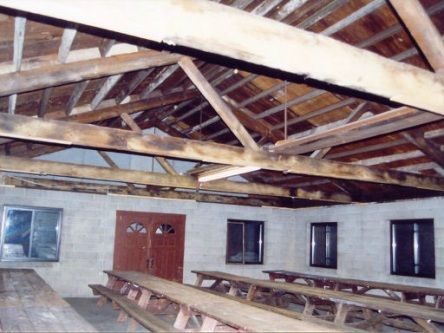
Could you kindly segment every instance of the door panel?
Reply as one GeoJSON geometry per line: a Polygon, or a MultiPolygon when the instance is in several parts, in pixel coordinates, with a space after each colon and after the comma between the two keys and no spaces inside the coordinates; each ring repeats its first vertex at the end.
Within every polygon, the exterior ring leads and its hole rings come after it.
{"type": "Polygon", "coordinates": [[[184,239],[185,223],[185,215],[174,214],[152,213],[132,212],[118,211],[117,215],[115,245],[114,256],[114,269],[119,270],[134,270],[149,273],[164,278],[175,281],[182,282],[183,272],[184,239]]]}

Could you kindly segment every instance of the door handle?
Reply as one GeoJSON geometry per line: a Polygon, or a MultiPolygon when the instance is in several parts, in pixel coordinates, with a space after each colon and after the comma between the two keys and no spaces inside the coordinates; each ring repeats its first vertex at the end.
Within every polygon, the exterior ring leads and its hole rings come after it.
{"type": "Polygon", "coordinates": [[[154,258],[152,257],[148,259],[147,260],[147,267],[149,270],[153,269],[154,265],[154,258]]]}

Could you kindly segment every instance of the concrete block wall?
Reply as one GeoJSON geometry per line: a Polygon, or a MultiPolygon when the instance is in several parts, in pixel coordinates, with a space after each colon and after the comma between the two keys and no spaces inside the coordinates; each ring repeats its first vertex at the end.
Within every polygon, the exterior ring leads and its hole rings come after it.
{"type": "Polygon", "coordinates": [[[295,246],[297,252],[291,265],[292,270],[326,275],[347,277],[361,279],[444,288],[444,213],[443,208],[444,198],[430,198],[432,199],[409,200],[380,204],[364,204],[337,206],[296,210],[293,215],[293,219],[296,229],[295,246]],[[434,218],[435,255],[436,279],[397,276],[390,274],[390,219],[415,219],[419,218],[434,218]],[[310,267],[309,263],[310,249],[310,226],[311,222],[338,222],[338,269],[331,269],[310,267]]]}
{"type": "Polygon", "coordinates": [[[116,210],[174,213],[186,214],[184,273],[184,282],[190,283],[194,282],[195,277],[190,271],[194,269],[220,270],[248,276],[265,277],[261,270],[276,268],[289,268],[291,263],[291,255],[294,251],[294,225],[293,211],[284,209],[245,207],[240,206],[198,203],[191,201],[184,201],[117,196],[96,195],[79,193],[0,187],[0,205],[8,204],[63,208],[63,219],[60,257],[60,261],[55,263],[24,263],[0,262],[0,267],[14,267],[33,268],[57,291],[64,297],[87,297],[92,295],[87,285],[91,283],[106,283],[103,270],[112,269],[116,210]],[[226,231],[228,218],[265,221],[264,265],[247,265],[225,264],[226,231]]]}
{"type": "Polygon", "coordinates": [[[105,283],[104,269],[112,269],[116,210],[175,213],[186,214],[184,282],[192,283],[195,277],[190,270],[220,270],[253,277],[267,278],[261,271],[265,269],[284,269],[381,281],[439,287],[444,289],[444,198],[402,201],[384,204],[362,204],[293,210],[273,208],[262,208],[200,203],[184,201],[117,196],[110,196],[63,192],[0,187],[0,205],[9,204],[64,208],[60,261],[56,263],[14,263],[0,262],[0,267],[34,267],[49,284],[63,296],[91,297],[87,283],[105,283]],[[389,220],[406,218],[434,218],[436,279],[403,277],[390,275],[390,244],[389,220]],[[225,264],[227,218],[265,221],[264,265],[247,265],[225,264]],[[310,222],[338,222],[338,270],[309,267],[310,222]]]}

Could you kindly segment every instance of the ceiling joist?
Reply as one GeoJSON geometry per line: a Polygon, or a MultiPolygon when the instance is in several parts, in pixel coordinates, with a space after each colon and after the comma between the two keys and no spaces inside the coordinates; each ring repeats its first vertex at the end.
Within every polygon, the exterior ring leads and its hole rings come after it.
{"type": "Polygon", "coordinates": [[[0,114],[0,136],[58,144],[66,146],[79,146],[130,152],[144,154],[202,161],[212,163],[241,166],[254,166],[264,169],[300,174],[389,184],[440,191],[444,191],[444,179],[433,177],[416,175],[388,170],[384,171],[367,167],[336,162],[312,159],[307,157],[287,155],[261,151],[256,151],[220,144],[170,137],[161,137],[149,134],[143,135],[131,131],[106,128],[92,125],[88,125],[14,115],[0,114]]]}

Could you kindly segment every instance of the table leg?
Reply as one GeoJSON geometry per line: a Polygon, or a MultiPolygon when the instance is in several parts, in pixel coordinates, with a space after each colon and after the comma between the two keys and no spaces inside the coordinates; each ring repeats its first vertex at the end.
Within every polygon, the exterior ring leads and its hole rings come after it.
{"type": "Polygon", "coordinates": [[[206,316],[203,321],[202,325],[200,329],[200,332],[214,332],[214,331],[216,327],[219,322],[216,320],[210,317],[206,316]]]}
{"type": "Polygon", "coordinates": [[[174,323],[174,326],[176,329],[183,330],[186,328],[188,321],[191,315],[191,311],[190,310],[187,306],[181,305],[180,308],[180,310],[178,314],[174,323]]]}

